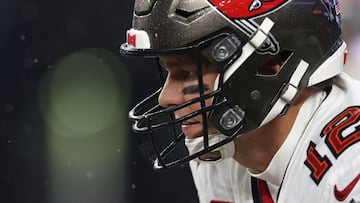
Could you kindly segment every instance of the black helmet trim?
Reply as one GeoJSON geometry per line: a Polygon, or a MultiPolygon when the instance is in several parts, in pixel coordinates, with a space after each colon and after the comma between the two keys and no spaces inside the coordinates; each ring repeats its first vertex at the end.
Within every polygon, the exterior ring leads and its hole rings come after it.
{"type": "Polygon", "coordinates": [[[210,36],[207,36],[203,39],[201,39],[189,45],[176,48],[166,49],[153,49],[149,40],[148,35],[146,31],[140,30],[131,29],[127,31],[127,41],[120,46],[120,53],[125,56],[132,56],[153,57],[157,57],[163,55],[167,55],[183,53],[190,53],[194,51],[202,50],[205,47],[210,45],[214,41],[231,36],[234,36],[234,34],[223,30],[210,36]]]}

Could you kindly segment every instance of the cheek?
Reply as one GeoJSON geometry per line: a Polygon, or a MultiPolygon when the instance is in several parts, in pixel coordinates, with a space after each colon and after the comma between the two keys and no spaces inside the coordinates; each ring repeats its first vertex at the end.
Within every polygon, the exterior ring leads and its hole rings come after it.
{"type": "Polygon", "coordinates": [[[207,85],[209,88],[209,92],[214,91],[214,87],[216,79],[218,75],[218,73],[210,73],[205,76],[207,77],[204,77],[204,84],[208,84],[207,85]]]}
{"type": "MultiPolygon", "coordinates": [[[[217,77],[218,73],[207,73],[203,78],[203,83],[207,88],[207,89],[204,93],[206,94],[211,92],[214,91],[214,84],[217,77]]],[[[200,94],[188,94],[190,95],[185,95],[184,98],[187,101],[196,98],[200,96],[200,94]]],[[[201,106],[200,102],[194,104],[189,106],[193,111],[199,110],[201,107],[201,106]]],[[[212,104],[212,98],[210,98],[205,101],[205,105],[208,106],[212,104]]],[[[197,82],[195,83],[188,83],[184,85],[187,86],[199,84],[197,82]]]]}

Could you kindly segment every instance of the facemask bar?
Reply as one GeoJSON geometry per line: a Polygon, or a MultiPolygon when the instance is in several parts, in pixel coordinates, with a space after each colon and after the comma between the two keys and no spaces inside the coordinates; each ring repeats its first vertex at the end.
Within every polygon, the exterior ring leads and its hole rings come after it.
{"type": "MultiPolygon", "coordinates": [[[[199,94],[200,94],[200,98],[203,97],[204,93],[204,87],[202,69],[201,57],[198,51],[196,55],[197,63],[197,76],[199,84],[200,89],[199,94]]],[[[206,112],[202,112],[201,114],[202,116],[203,126],[204,136],[203,134],[204,144],[205,151],[209,144],[208,135],[208,126],[207,121],[208,121],[207,117],[206,112]]],[[[205,109],[206,107],[205,100],[201,100],[200,102],[201,106],[201,109],[205,109]]]]}
{"type": "MultiPolygon", "coordinates": [[[[171,146],[170,144],[168,149],[162,151],[159,155],[159,157],[154,160],[153,165],[153,169],[156,171],[161,171],[177,166],[185,164],[194,159],[212,151],[234,140],[237,135],[241,130],[242,129],[237,130],[234,134],[219,142],[213,145],[209,146],[204,146],[204,149],[199,151],[198,152],[170,162],[166,162],[165,163],[164,158],[166,158],[165,154],[170,152],[176,146],[174,145],[178,143],[173,142],[171,146]]],[[[184,134],[182,133],[178,136],[179,140],[178,141],[185,138],[184,134]]],[[[203,137],[207,137],[209,136],[205,136],[203,137]]]]}
{"type": "Polygon", "coordinates": [[[148,97],[133,108],[129,113],[129,118],[133,123],[133,130],[137,133],[148,133],[151,131],[170,126],[178,124],[202,113],[210,111],[214,108],[222,104],[220,103],[205,107],[187,115],[182,117],[175,120],[159,122],[160,123],[155,124],[151,121],[155,121],[164,115],[169,115],[173,114],[177,110],[181,109],[193,104],[201,102],[201,100],[209,99],[215,96],[220,94],[221,90],[219,89],[208,94],[204,94],[202,97],[198,97],[176,106],[170,107],[165,109],[159,105],[152,106],[150,109],[144,109],[147,107],[147,103],[155,103],[152,101],[156,101],[161,91],[161,88],[148,97]]]}
{"type": "MultiPolygon", "coordinates": [[[[208,146],[207,127],[207,113],[213,111],[211,110],[223,104],[223,101],[209,106],[205,106],[205,100],[210,99],[219,94],[221,90],[217,90],[208,94],[205,94],[187,102],[187,103],[165,109],[157,105],[145,111],[143,109],[139,110],[138,108],[143,108],[144,106],[140,104],[133,109],[129,115],[133,123],[133,130],[138,133],[139,142],[142,143],[141,139],[144,138],[149,139],[151,145],[151,149],[145,149],[147,144],[141,144],[145,151],[153,151],[151,152],[146,152],[147,156],[152,158],[154,163],[154,170],[161,170],[185,163],[207,152],[215,149],[223,144],[232,140],[232,137],[218,145],[212,146],[208,146]],[[201,115],[203,120],[204,136],[204,150],[190,156],[186,156],[177,160],[169,162],[166,161],[167,156],[183,141],[185,137],[183,133],[177,133],[176,127],[178,127],[182,122],[199,115],[201,115]],[[170,129],[172,135],[166,135],[172,137],[172,141],[164,148],[160,148],[157,139],[157,133],[165,129],[170,129]],[[177,119],[173,117],[175,111],[200,102],[201,108],[196,111],[177,119]],[[162,118],[166,117],[168,119],[159,123],[153,123],[162,118]],[[141,115],[137,115],[138,112],[145,112],[141,115]]],[[[156,101],[161,90],[160,88],[158,91],[142,102],[145,104],[151,100],[156,101]]]]}

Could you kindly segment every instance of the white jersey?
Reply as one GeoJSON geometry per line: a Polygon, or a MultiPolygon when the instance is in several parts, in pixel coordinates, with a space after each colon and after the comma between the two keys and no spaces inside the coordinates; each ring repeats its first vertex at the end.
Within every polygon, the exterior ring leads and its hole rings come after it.
{"type": "Polygon", "coordinates": [[[360,82],[354,80],[343,73],[336,78],[335,84],[329,93],[320,92],[306,101],[301,108],[291,131],[265,171],[260,174],[252,174],[231,158],[215,164],[190,162],[190,166],[193,174],[194,181],[198,191],[200,203],[303,203],[307,202],[326,203],[344,202],[349,203],[360,203],[360,82]]]}

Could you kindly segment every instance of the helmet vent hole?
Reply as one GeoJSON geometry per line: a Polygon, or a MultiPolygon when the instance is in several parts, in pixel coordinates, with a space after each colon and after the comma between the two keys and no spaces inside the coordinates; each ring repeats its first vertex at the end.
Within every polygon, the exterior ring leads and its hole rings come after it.
{"type": "Polygon", "coordinates": [[[190,10],[178,8],[175,9],[175,15],[180,18],[185,20],[190,21],[194,20],[198,18],[206,13],[207,9],[211,8],[209,7],[202,7],[204,8],[199,8],[195,10],[190,10]]]}
{"type": "Polygon", "coordinates": [[[197,12],[189,12],[184,10],[176,9],[175,13],[179,16],[186,18],[188,18],[196,13],[197,12]]]}
{"type": "Polygon", "coordinates": [[[171,8],[170,6],[170,11],[169,13],[172,18],[173,16],[175,21],[176,20],[185,23],[189,23],[202,17],[207,13],[213,11],[213,9],[208,5],[207,1],[201,0],[176,0],[178,1],[173,1],[171,8]]]}

